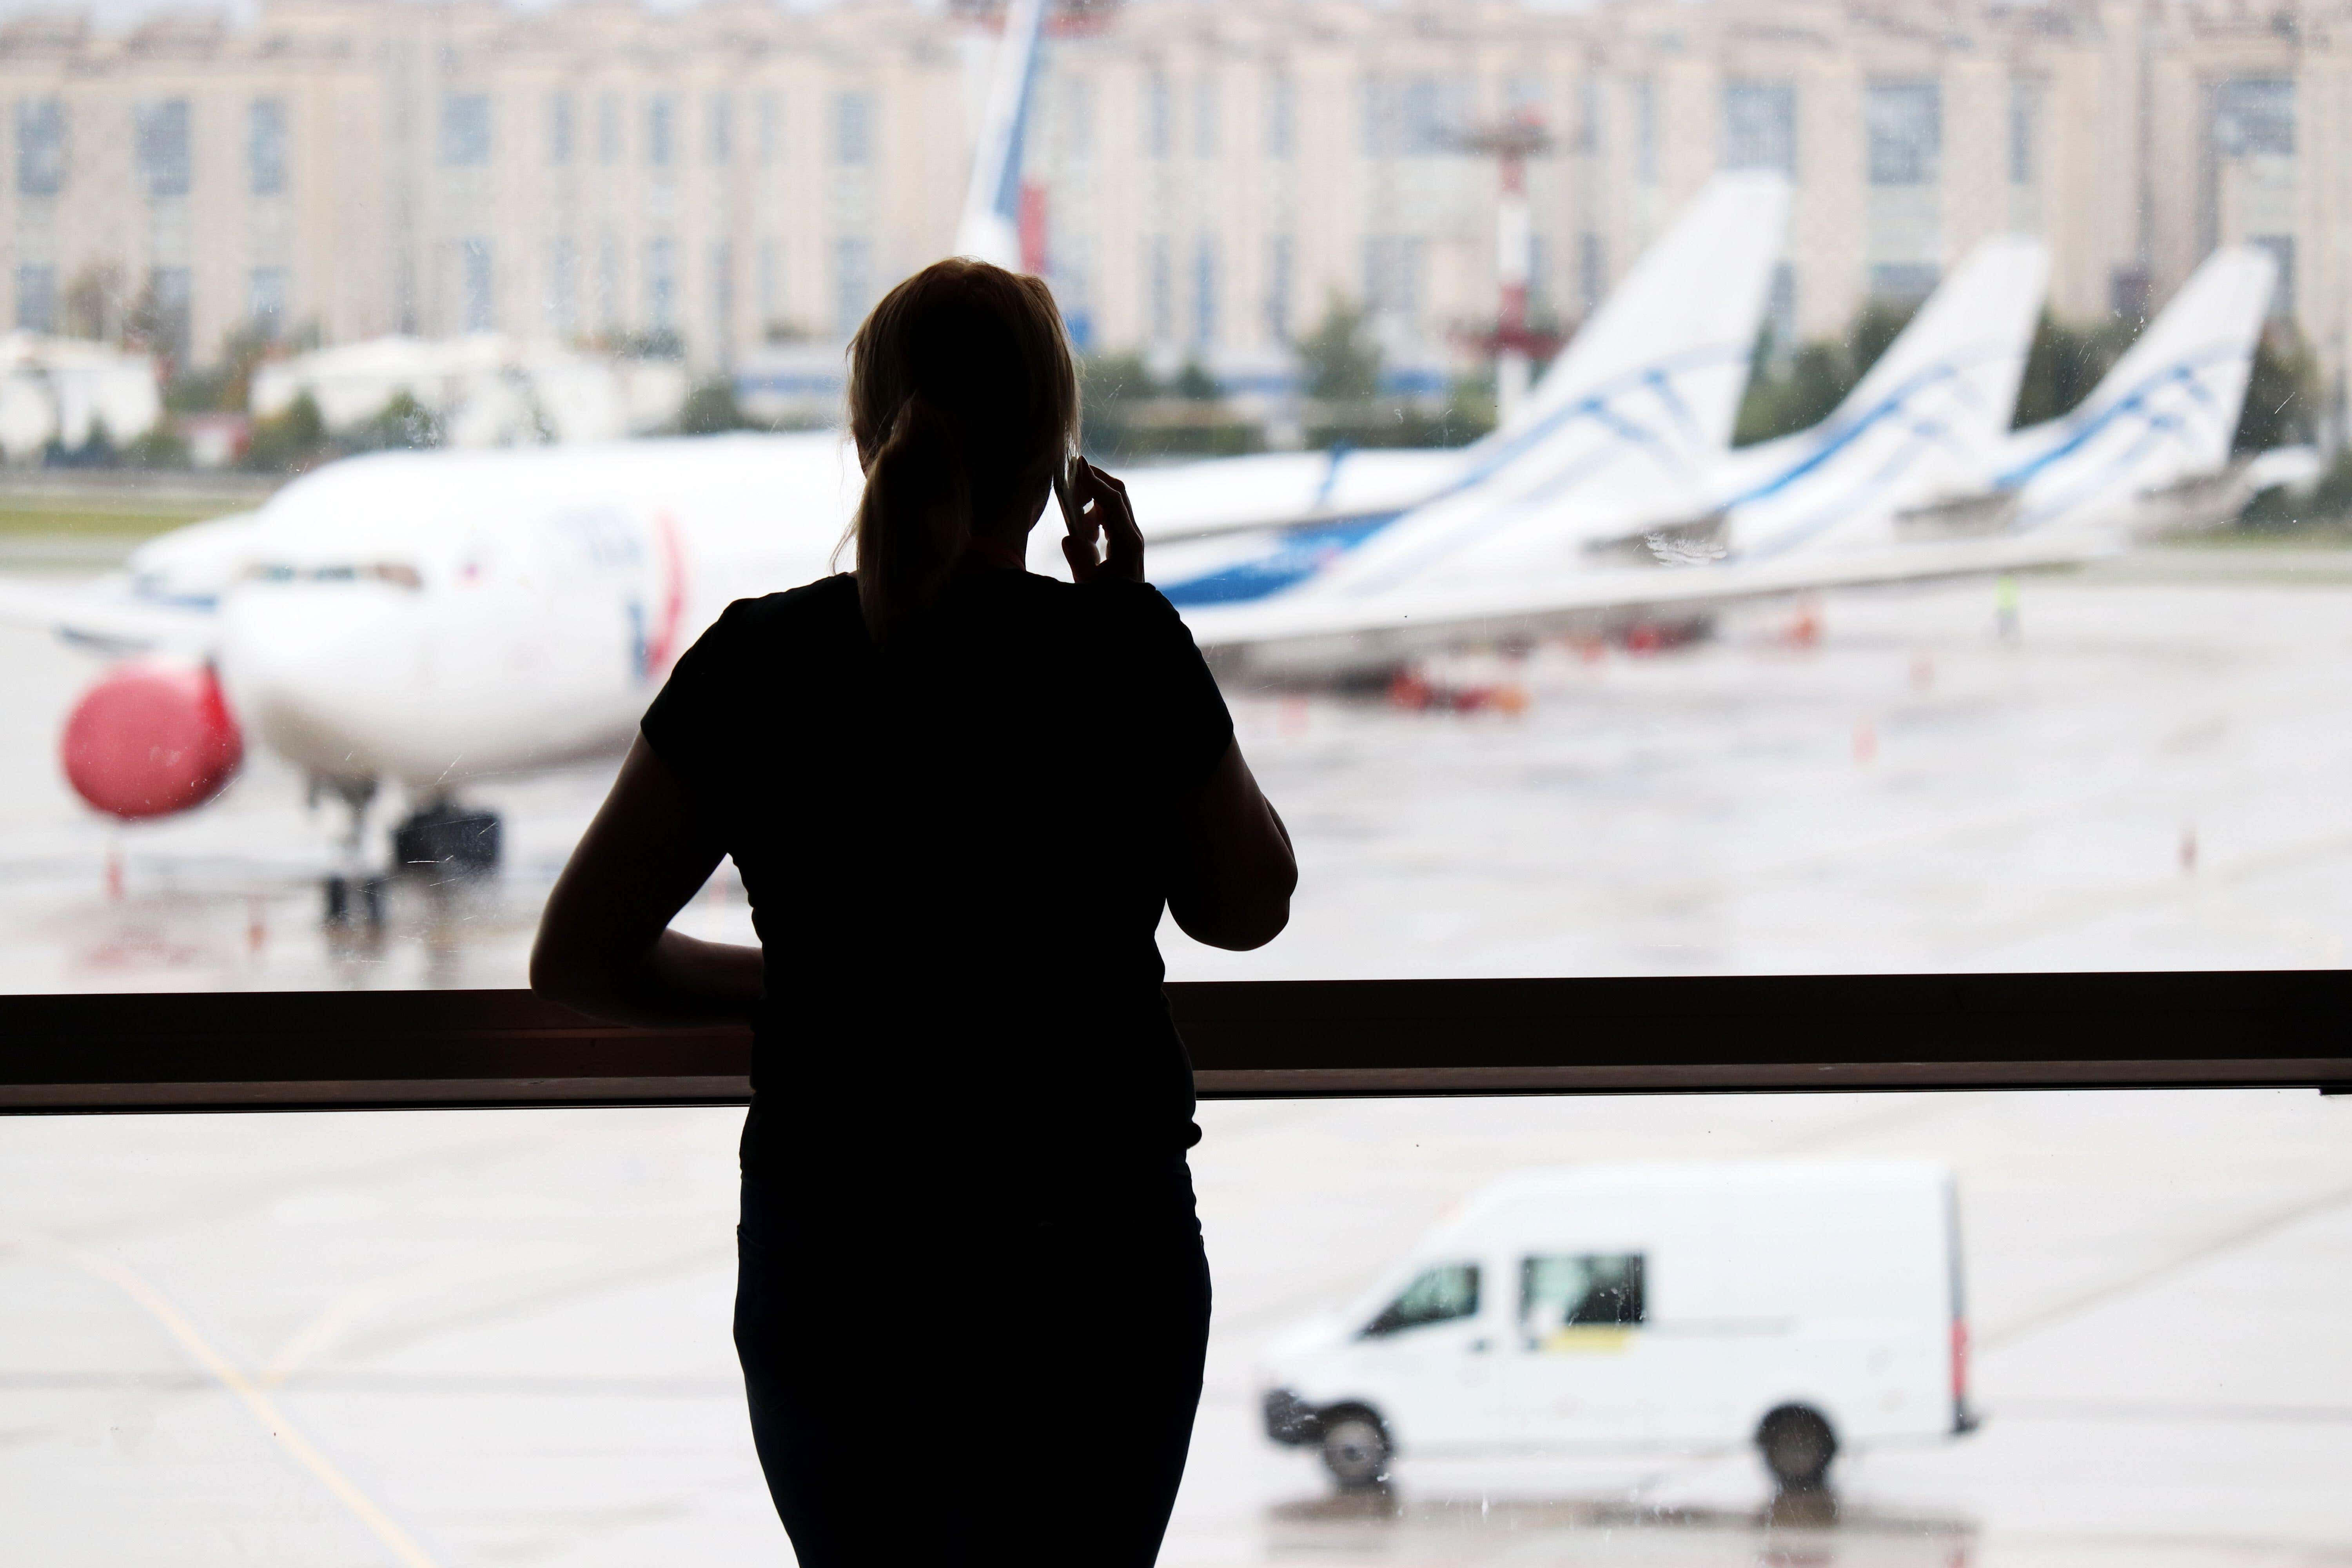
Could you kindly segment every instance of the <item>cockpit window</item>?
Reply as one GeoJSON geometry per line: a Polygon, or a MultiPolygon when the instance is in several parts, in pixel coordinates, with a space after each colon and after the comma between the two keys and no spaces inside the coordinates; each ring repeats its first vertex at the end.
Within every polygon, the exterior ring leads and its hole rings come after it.
{"type": "Polygon", "coordinates": [[[1380,1337],[1435,1323],[1475,1317],[1479,1310],[1479,1267],[1469,1262],[1436,1266],[1423,1271],[1364,1329],[1363,1337],[1380,1337]]]}
{"type": "Polygon", "coordinates": [[[287,584],[300,582],[377,582],[414,592],[423,586],[421,574],[415,565],[403,562],[380,562],[362,563],[340,563],[299,566],[289,563],[266,562],[250,564],[243,574],[246,581],[287,584]]]}
{"type": "Polygon", "coordinates": [[[1522,1268],[1521,1320],[1527,1332],[1538,1338],[1563,1328],[1628,1327],[1642,1324],[1646,1317],[1644,1256],[1639,1254],[1578,1254],[1528,1257],[1522,1268]]]}

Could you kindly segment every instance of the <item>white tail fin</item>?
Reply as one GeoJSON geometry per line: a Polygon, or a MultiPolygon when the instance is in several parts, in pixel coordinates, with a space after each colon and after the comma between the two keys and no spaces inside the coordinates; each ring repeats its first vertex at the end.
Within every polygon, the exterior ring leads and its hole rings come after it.
{"type": "Polygon", "coordinates": [[[1039,58],[1039,45],[1047,0],[1009,0],[953,252],[1018,271],[1023,267],[1019,232],[1019,197],[1024,150],[1039,58]]]}
{"type": "Polygon", "coordinates": [[[1748,171],[1714,176],[1667,234],[1644,254],[1538,382],[1511,423],[1473,448],[1464,475],[1447,491],[1381,531],[1318,579],[1336,591],[1379,591],[1431,569],[1483,571],[1535,552],[1546,559],[1644,518],[1684,515],[1706,504],[1707,479],[1727,447],[1786,226],[1790,186],[1777,172],[1748,171]]]}
{"type": "Polygon", "coordinates": [[[2253,353],[2265,319],[2278,268],[2270,253],[2256,246],[2233,246],[2218,250],[2201,265],[2153,323],[2078,407],[2065,416],[2018,436],[2015,459],[1996,482],[2021,493],[2019,527],[2037,527],[2087,518],[2130,502],[2147,491],[2218,470],[2226,464],[2241,415],[2253,353]]]}
{"type": "Polygon", "coordinates": [[[1769,553],[1835,536],[1874,542],[1900,508],[1981,489],[1990,481],[2007,435],[2046,284],[2048,254],[2040,242],[2021,236],[1987,240],[1940,286],[1831,416],[1809,431],[1777,442],[1727,499],[1734,548],[1769,553]]]}

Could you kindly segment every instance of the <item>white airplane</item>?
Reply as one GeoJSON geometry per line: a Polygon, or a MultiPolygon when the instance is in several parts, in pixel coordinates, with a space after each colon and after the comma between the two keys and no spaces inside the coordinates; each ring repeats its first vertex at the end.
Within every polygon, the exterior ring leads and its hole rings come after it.
{"type": "Polygon", "coordinates": [[[2051,534],[2134,533],[2215,521],[2234,514],[2261,482],[2249,474],[2254,465],[2230,460],[2255,348],[2266,319],[2277,273],[2276,259],[2262,247],[2242,245],[2221,247],[2208,258],[2082,404],[2066,415],[2013,434],[1991,482],[1994,492],[2014,500],[2016,530],[2051,534]]]}
{"type": "Polygon", "coordinates": [[[1585,323],[1502,428],[1455,453],[1403,453],[1395,464],[1362,470],[1349,491],[1322,456],[1235,459],[1135,475],[1129,493],[1148,524],[1154,582],[1180,609],[1191,609],[1336,588],[1374,589],[1414,579],[1439,566],[1475,573],[1511,569],[1526,550],[1555,551],[1567,539],[1702,509],[1709,476],[1726,454],[1786,225],[1790,188],[1780,174],[1759,171],[1716,175],[1585,323]],[[1261,510],[1239,526],[1223,521],[1264,506],[1256,486],[1296,508],[1284,515],[1261,510]],[[1330,482],[1304,497],[1296,482],[1320,466],[1330,482]]]}
{"type": "Polygon", "coordinates": [[[1812,430],[1739,454],[1723,470],[1718,529],[1704,517],[1592,540],[1582,561],[1526,557],[1518,571],[1424,573],[1407,587],[1349,593],[1343,580],[1311,581],[1292,591],[1187,611],[1195,637],[1231,666],[1292,676],[1387,667],[1466,639],[1514,642],[1565,628],[1602,628],[1697,617],[1727,604],[1822,588],[1992,573],[2080,562],[2150,526],[2226,517],[2272,470],[2230,461],[2229,453],[2275,268],[2265,251],[2242,246],[2215,253],[2087,399],[2069,415],[2025,431],[2005,431],[2029,340],[2044,262],[2031,242],[1994,241],[1953,277],[1834,415],[1812,430]]]}

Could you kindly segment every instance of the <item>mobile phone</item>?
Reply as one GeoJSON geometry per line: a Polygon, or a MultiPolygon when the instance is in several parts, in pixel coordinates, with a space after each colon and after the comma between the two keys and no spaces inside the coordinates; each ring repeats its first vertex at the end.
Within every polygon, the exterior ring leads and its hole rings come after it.
{"type": "Polygon", "coordinates": [[[1074,537],[1080,537],[1080,520],[1078,510],[1072,499],[1068,479],[1071,465],[1076,459],[1070,459],[1055,468],[1052,477],[1053,494],[1059,506],[1067,533],[1074,537]]]}

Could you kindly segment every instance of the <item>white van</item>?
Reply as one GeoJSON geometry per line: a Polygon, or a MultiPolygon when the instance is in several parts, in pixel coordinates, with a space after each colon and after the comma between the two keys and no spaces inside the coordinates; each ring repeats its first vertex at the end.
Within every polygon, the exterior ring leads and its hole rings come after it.
{"type": "Polygon", "coordinates": [[[1839,1447],[1948,1437],[1970,1429],[1956,1186],[1945,1168],[1919,1162],[1626,1163],[1521,1173],[1489,1185],[1351,1305],[1278,1336],[1266,1355],[1265,1428],[1276,1443],[1315,1446],[1343,1489],[1380,1485],[1392,1456],[1655,1450],[1724,1451],[1752,1442],[1784,1488],[1819,1488],[1839,1447]]]}

